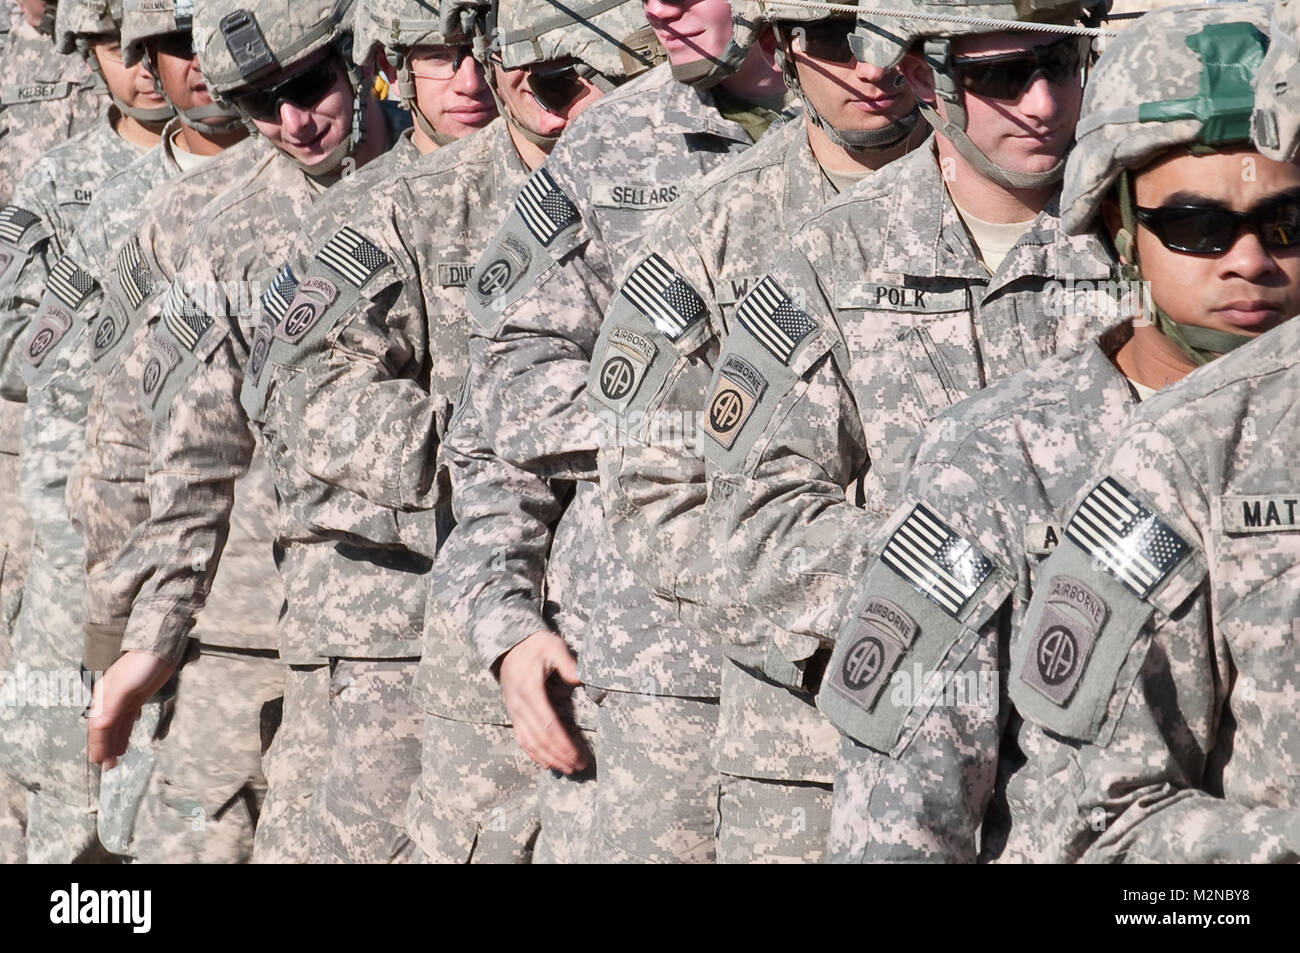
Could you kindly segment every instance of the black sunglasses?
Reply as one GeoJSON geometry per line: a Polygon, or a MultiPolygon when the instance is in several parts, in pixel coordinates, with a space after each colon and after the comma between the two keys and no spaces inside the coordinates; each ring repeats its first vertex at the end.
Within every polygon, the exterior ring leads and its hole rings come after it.
{"type": "Polygon", "coordinates": [[[1263,202],[1247,212],[1242,213],[1213,205],[1177,205],[1149,208],[1137,206],[1136,219],[1146,227],[1170,250],[1198,254],[1217,254],[1225,252],[1233,245],[1242,226],[1250,227],[1266,249],[1284,249],[1300,246],[1300,194],[1292,193],[1263,202]]]}
{"type": "Polygon", "coordinates": [[[952,62],[956,76],[964,90],[984,97],[1013,102],[1021,97],[1041,70],[1050,83],[1060,85],[1079,78],[1085,61],[1087,38],[1068,36],[1052,43],[1034,47],[1028,50],[985,57],[954,58],[952,62]]]}
{"type": "Polygon", "coordinates": [[[315,65],[273,86],[236,94],[233,100],[242,113],[255,120],[267,122],[278,122],[280,104],[287,102],[300,109],[309,109],[317,105],[335,86],[338,76],[333,59],[328,57],[315,65]]]}
{"type": "Polygon", "coordinates": [[[850,18],[825,22],[794,25],[789,32],[793,39],[801,39],[802,52],[809,57],[835,63],[847,63],[855,59],[849,38],[854,33],[855,21],[850,18]]]}
{"type": "Polygon", "coordinates": [[[529,68],[528,87],[538,104],[551,113],[560,113],[591,88],[592,84],[586,81],[598,72],[585,64],[574,62],[557,67],[543,68],[529,68]]]}
{"type": "Polygon", "coordinates": [[[195,56],[192,45],[192,36],[189,32],[182,33],[176,32],[152,37],[145,41],[146,47],[156,53],[161,53],[179,59],[191,59],[195,56]]]}

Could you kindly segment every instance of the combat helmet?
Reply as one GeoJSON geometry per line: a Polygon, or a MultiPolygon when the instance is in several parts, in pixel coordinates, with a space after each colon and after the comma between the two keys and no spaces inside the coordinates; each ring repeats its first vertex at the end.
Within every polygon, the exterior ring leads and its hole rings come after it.
{"type": "Polygon", "coordinates": [[[414,121],[429,138],[440,145],[448,144],[453,138],[437,132],[416,106],[415,82],[409,66],[409,52],[417,46],[458,45],[473,43],[473,20],[454,16],[441,17],[437,0],[370,0],[357,3],[354,18],[354,60],[364,66],[377,47],[381,47],[396,70],[398,95],[403,106],[410,111],[414,121]]]}
{"type": "MultiPolygon", "coordinates": [[[[1202,153],[1251,145],[1251,114],[1256,101],[1252,88],[1268,47],[1268,8],[1256,2],[1166,8],[1148,13],[1113,39],[1091,73],[1077,129],[1077,143],[1067,163],[1061,199],[1062,226],[1069,235],[1086,233],[1098,216],[1104,197],[1116,186],[1122,224],[1114,244],[1124,260],[1123,275],[1128,281],[1140,281],[1136,236],[1135,199],[1130,175],[1168,151],[1183,148],[1202,153]]],[[[1198,365],[1249,340],[1237,334],[1178,324],[1153,303],[1155,325],[1198,365]]]]}
{"type": "Polygon", "coordinates": [[[1300,4],[1297,0],[1275,0],[1270,29],[1269,49],[1259,70],[1255,93],[1255,108],[1252,120],[1253,137],[1257,149],[1266,157],[1280,161],[1295,160],[1300,142],[1300,26],[1298,11],[1300,4]]]}
{"type": "Polygon", "coordinates": [[[1064,172],[1064,158],[1050,169],[1034,174],[998,167],[972,141],[966,131],[967,118],[960,89],[952,67],[951,44],[952,38],[1016,30],[1019,23],[1043,23],[1045,32],[1051,32],[1050,26],[1071,27],[1079,21],[1094,23],[1109,9],[1110,0],[860,0],[857,26],[851,42],[858,59],[884,69],[895,67],[909,51],[919,52],[933,71],[936,95],[944,100],[949,119],[942,119],[934,106],[921,102],[920,109],[927,121],[985,176],[1009,188],[1041,188],[1056,183],[1064,172]]]}
{"type": "Polygon", "coordinates": [[[351,133],[321,161],[308,165],[295,158],[291,160],[314,176],[332,173],[366,136],[364,116],[370,90],[352,56],[353,0],[209,0],[196,6],[192,28],[193,44],[212,97],[233,103],[235,96],[256,86],[260,79],[302,63],[322,49],[333,48],[345,68],[353,94],[351,133]]]}
{"type": "Polygon", "coordinates": [[[787,5],[778,0],[768,0],[766,6],[767,14],[778,37],[775,57],[787,87],[800,98],[806,117],[824,132],[831,141],[842,148],[853,150],[873,150],[886,149],[899,143],[913,131],[920,117],[919,108],[879,129],[873,130],[843,130],[834,126],[822,117],[802,89],[794,63],[787,61],[785,54],[784,35],[788,30],[797,37],[799,24],[827,21],[845,16],[819,6],[787,5]]]}
{"type": "MultiPolygon", "coordinates": [[[[499,55],[504,69],[515,69],[572,57],[581,67],[587,79],[607,93],[624,80],[651,68],[657,61],[658,45],[646,24],[640,0],[585,0],[568,5],[560,0],[498,0],[491,5],[485,24],[490,52],[499,55]]],[[[539,135],[516,121],[500,96],[493,71],[488,68],[488,79],[500,113],[520,134],[543,149],[553,146],[557,137],[539,135]]]]}
{"type": "Polygon", "coordinates": [[[123,14],[122,0],[64,0],[58,6],[55,30],[55,45],[60,53],[69,54],[76,50],[83,58],[91,70],[97,90],[109,96],[118,111],[141,122],[156,123],[165,121],[174,115],[174,111],[169,104],[153,108],[142,108],[130,106],[113,94],[106,81],[98,61],[91,50],[92,38],[103,36],[120,37],[123,14]]]}
{"type": "MultiPolygon", "coordinates": [[[[130,67],[144,58],[154,79],[155,90],[166,98],[155,64],[151,62],[146,40],[171,35],[182,35],[189,41],[192,36],[193,13],[197,0],[123,0],[121,39],[124,63],[130,67]]],[[[208,105],[186,110],[174,110],[183,123],[205,134],[220,134],[228,131],[240,120],[237,111],[214,100],[208,105]]]]}

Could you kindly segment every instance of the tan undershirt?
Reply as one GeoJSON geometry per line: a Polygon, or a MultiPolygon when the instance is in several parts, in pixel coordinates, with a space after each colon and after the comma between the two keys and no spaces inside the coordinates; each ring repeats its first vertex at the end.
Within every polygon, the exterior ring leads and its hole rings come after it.
{"type": "Polygon", "coordinates": [[[851,171],[836,171],[823,167],[823,173],[837,193],[841,193],[849,189],[854,185],[872,174],[874,170],[863,168],[851,171]]]}
{"type": "Polygon", "coordinates": [[[203,156],[186,151],[180,139],[180,132],[179,128],[173,135],[171,140],[172,154],[177,164],[182,172],[188,171],[203,164],[211,158],[210,156],[203,156]]]}
{"type": "Polygon", "coordinates": [[[1157,393],[1157,389],[1145,385],[1131,378],[1128,378],[1129,383],[1136,393],[1139,401],[1145,401],[1157,393]]]}
{"type": "Polygon", "coordinates": [[[1034,219],[1025,222],[1007,223],[989,223],[975,217],[954,204],[959,215],[966,226],[982,262],[991,275],[996,272],[1011,249],[1029,229],[1033,223],[1034,219]]]}

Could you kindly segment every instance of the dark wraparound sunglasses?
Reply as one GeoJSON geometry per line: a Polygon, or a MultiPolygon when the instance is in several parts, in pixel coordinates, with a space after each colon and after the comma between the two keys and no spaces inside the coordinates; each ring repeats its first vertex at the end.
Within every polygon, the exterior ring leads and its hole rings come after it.
{"type": "Polygon", "coordinates": [[[310,109],[320,103],[336,84],[338,76],[333,59],[328,57],[319,63],[273,86],[237,94],[234,98],[236,106],[251,119],[267,122],[278,122],[280,104],[287,102],[300,109],[310,109]]]}
{"type": "Polygon", "coordinates": [[[598,75],[598,71],[580,61],[555,67],[529,68],[528,86],[538,104],[551,113],[560,113],[596,84],[589,82],[591,77],[598,75]]]}
{"type": "Polygon", "coordinates": [[[1292,193],[1260,203],[1248,212],[1240,213],[1215,205],[1175,205],[1152,208],[1136,207],[1136,219],[1148,229],[1170,250],[1199,254],[1216,254],[1226,252],[1233,244],[1242,227],[1250,227],[1266,249],[1285,249],[1300,246],[1300,194],[1292,193]]]}
{"type": "Polygon", "coordinates": [[[855,59],[849,40],[855,28],[855,21],[851,19],[794,25],[790,30],[791,36],[796,39],[802,37],[801,50],[809,57],[835,63],[847,63],[855,59]]]}
{"type": "Polygon", "coordinates": [[[1062,85],[1071,80],[1079,80],[1086,55],[1088,39],[1070,36],[1049,44],[1034,47],[1028,50],[986,57],[954,58],[952,63],[956,77],[964,90],[984,97],[1007,101],[1016,101],[1028,89],[1037,74],[1041,71],[1051,84],[1062,85]]]}

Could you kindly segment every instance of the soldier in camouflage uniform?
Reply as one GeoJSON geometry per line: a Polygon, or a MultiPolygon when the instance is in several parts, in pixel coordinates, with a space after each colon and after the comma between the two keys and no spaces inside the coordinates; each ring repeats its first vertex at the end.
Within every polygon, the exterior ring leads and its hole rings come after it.
{"type": "Polygon", "coordinates": [[[16,184],[35,161],[50,148],[96,124],[107,104],[81,57],[59,53],[52,43],[56,3],[25,0],[10,24],[5,47],[0,56],[0,154],[0,206],[9,203],[16,184]]]}
{"type": "MultiPolygon", "coordinates": [[[[245,537],[231,583],[252,590],[255,578],[273,588],[268,571],[276,509],[269,473],[238,402],[242,371],[257,320],[257,290],[270,287],[272,249],[288,247],[301,215],[342,172],[361,166],[387,149],[397,132],[350,58],[350,5],[343,2],[287,5],[269,0],[236,8],[230,3],[201,4],[194,14],[194,42],[210,92],[233,106],[274,148],[261,148],[249,172],[205,209],[186,238],[187,251],[149,339],[150,355],[141,370],[139,400],[152,420],[148,480],[150,519],[133,534],[128,561],[141,560],[140,586],[122,644],[127,653],[110,668],[100,686],[103,712],[91,719],[91,759],[111,761],[125,749],[125,737],[144,700],[164,682],[191,648],[190,632],[210,590],[228,536],[245,537]]],[[[171,784],[167,815],[151,821],[151,830],[167,829],[170,856],[203,852],[204,826],[220,812],[238,812],[242,828],[251,832],[266,783],[259,770],[219,804],[205,798],[219,793],[220,785],[201,790],[202,760],[182,765],[174,778],[160,761],[162,780],[171,784]]],[[[225,628],[221,648],[282,682],[275,637],[267,624],[225,628]]],[[[272,838],[276,848],[301,859],[305,799],[294,792],[282,817],[300,828],[272,838]]],[[[241,703],[259,709],[259,747],[263,752],[277,722],[273,702],[248,698],[241,703]]],[[[297,616],[309,609],[293,598],[281,613],[280,638],[305,626],[297,616]]],[[[291,595],[295,572],[310,568],[286,551],[278,559],[291,595]]],[[[220,720],[198,713],[197,731],[212,732],[220,720]]],[[[223,706],[240,702],[238,689],[213,696],[223,706]]],[[[266,776],[275,776],[277,751],[267,757],[266,776]]],[[[295,756],[291,752],[284,775],[293,778],[295,756]]],[[[307,754],[318,739],[299,739],[307,754]]],[[[279,593],[269,592],[268,606],[280,601],[279,593]]],[[[202,750],[198,736],[185,750],[202,750]]]]}
{"type": "Polygon", "coordinates": [[[503,694],[519,743],[540,765],[568,774],[590,767],[546,697],[545,680],[554,670],[570,685],[579,681],[571,648],[579,649],[581,679],[600,700],[597,717],[600,782],[596,792],[596,856],[604,859],[713,860],[718,780],[707,759],[717,716],[717,659],[713,640],[687,630],[638,583],[602,526],[595,467],[596,421],[582,397],[602,314],[615,291],[615,269],[657,211],[678,197],[689,182],[750,145],[778,118],[785,92],[780,74],[756,39],[766,25],[754,5],[707,0],[675,6],[651,0],[644,11],[671,60],[588,109],[525,186],[511,213],[475,269],[467,297],[473,314],[467,399],[447,441],[455,455],[475,463],[452,471],[455,498],[483,500],[484,513],[463,536],[456,562],[475,568],[456,583],[468,600],[471,632],[484,663],[498,667],[503,694]],[[545,606],[537,592],[544,573],[548,583],[545,606]]]}
{"type": "MultiPolygon", "coordinates": [[[[158,131],[171,110],[154,91],[148,71],[122,66],[118,38],[122,12],[117,4],[65,4],[57,24],[58,47],[67,54],[75,48],[105,86],[114,104],[103,124],[51,150],[22,178],[13,204],[2,213],[11,224],[10,247],[5,253],[3,332],[7,352],[0,373],[0,389],[7,401],[23,401],[33,370],[74,325],[73,313],[92,289],[93,280],[70,261],[59,264],[95,188],[116,169],[122,169],[158,141],[158,131]],[[47,278],[63,292],[63,300],[34,316],[47,278]]],[[[79,670],[79,650],[69,644],[69,625],[80,628],[79,598],[66,587],[78,587],[82,558],[80,541],[68,523],[63,498],[67,461],[60,454],[77,452],[72,435],[38,413],[23,423],[22,443],[28,447],[19,477],[22,503],[33,519],[31,562],[13,638],[14,673],[40,672],[72,679],[79,670]],[[53,456],[34,448],[45,441],[53,456]]],[[[4,770],[28,789],[27,859],[61,861],[101,858],[104,853],[95,833],[95,781],[80,752],[85,729],[75,705],[48,705],[38,701],[5,709],[4,770]]],[[[90,226],[97,242],[125,213],[110,199],[90,226]]],[[[7,414],[22,423],[22,412],[7,414]]]]}
{"type": "MultiPolygon", "coordinates": [[[[427,209],[449,210],[466,195],[425,194],[423,182],[442,147],[496,117],[494,104],[460,19],[419,2],[360,5],[355,22],[355,50],[360,60],[382,46],[398,66],[398,87],[416,122],[409,139],[360,174],[307,218],[288,263],[277,273],[273,307],[267,309],[254,341],[242,398],[251,418],[259,423],[277,484],[283,531],[324,569],[306,581],[300,598],[323,608],[309,638],[312,652],[329,660],[329,729],[327,762],[310,818],[310,857],[315,861],[379,862],[412,858],[404,820],[406,804],[419,773],[421,717],[410,699],[437,535],[431,506],[410,514],[390,509],[387,445],[376,454],[357,423],[368,418],[365,392],[374,382],[355,361],[374,339],[336,340],[334,325],[348,339],[349,311],[371,305],[369,295],[384,290],[385,312],[393,300],[379,276],[352,292],[355,275],[335,251],[356,237],[386,264],[400,260],[412,229],[407,221],[396,235],[393,219],[411,216],[424,231],[427,209]]],[[[421,334],[406,374],[432,375],[434,396],[448,401],[463,374],[463,342],[441,328],[421,334]]],[[[403,444],[400,459],[419,459],[420,449],[403,444]]],[[[378,325],[399,334],[395,311],[378,325]]],[[[459,282],[437,286],[443,295],[459,291],[459,282]]],[[[449,253],[439,238],[428,247],[449,253]]],[[[373,359],[386,362],[389,353],[382,349],[373,359]]],[[[430,275],[449,273],[435,265],[430,275]]]]}
{"type": "MultiPolygon", "coordinates": [[[[1150,200],[1159,191],[1223,196],[1207,184],[1229,180],[1249,163],[1259,184],[1250,204],[1266,201],[1300,181],[1300,170],[1258,157],[1249,146],[1250,85],[1265,48],[1266,9],[1253,4],[1153,13],[1114,39],[1090,77],[1076,145],[1067,164],[1061,205],[1064,228],[1072,235],[1087,232],[1105,206],[1129,283],[1113,301],[1105,288],[1053,287],[1043,306],[1051,313],[1083,309],[1116,315],[1116,326],[1078,352],[1054,357],[969,399],[941,416],[909,455],[902,503],[871,544],[876,554],[836,645],[819,703],[847,736],[836,787],[831,857],[841,861],[1047,861],[1067,859],[1090,830],[1070,799],[1051,793],[1068,773],[1073,750],[1020,716],[1001,689],[1023,679],[1008,663],[1044,557],[1061,538],[1061,521],[1085,477],[1141,398],[1189,373],[1210,356],[1246,338],[1217,339],[1226,331],[1215,307],[1228,297],[1288,300],[1269,319],[1274,323],[1300,307],[1300,288],[1280,280],[1297,265],[1231,251],[1211,281],[1166,268],[1150,269],[1145,289],[1122,220],[1120,190],[1150,200]],[[923,559],[908,548],[936,532],[955,541],[988,579],[969,613],[956,618],[943,610],[943,580],[917,583],[923,559]]],[[[1046,695],[1069,695],[1068,677],[1055,672],[1026,684],[1046,695]]],[[[1080,587],[1060,585],[1048,599],[1075,609],[1092,607],[1080,587]]],[[[1143,236],[1143,261],[1165,251],[1143,236]]]]}
{"type": "Polygon", "coordinates": [[[804,99],[803,122],[791,122],[764,137],[755,148],[710,174],[672,207],[628,264],[595,348],[587,393],[603,423],[600,462],[606,521],[628,563],[658,599],[666,596],[688,627],[720,634],[728,643],[720,681],[721,708],[713,758],[722,775],[718,853],[719,861],[817,861],[824,851],[830,812],[830,789],[838,736],[813,707],[811,696],[771,682],[760,675],[762,660],[748,658],[745,647],[763,621],[734,607],[708,613],[707,600],[677,571],[708,538],[699,521],[706,488],[704,466],[696,448],[696,416],[740,296],[771,266],[788,236],[841,190],[924,141],[926,132],[900,74],[857,61],[849,46],[852,18],[792,7],[775,9],[779,59],[788,85],[804,99]],[[681,281],[697,307],[677,319],[647,292],[647,281],[681,281]]]}
{"type": "MultiPolygon", "coordinates": [[[[1011,693],[1024,715],[1071,741],[1077,765],[1064,796],[1088,829],[1087,862],[1298,861],[1300,852],[1295,786],[1296,594],[1291,572],[1297,561],[1293,455],[1297,429],[1295,394],[1300,323],[1292,319],[1141,404],[1084,484],[1086,492],[1071,510],[1062,543],[1039,571],[1042,578],[1011,659],[1011,693]],[[1063,686],[1053,695],[1042,695],[1045,670],[1063,686]],[[1066,589],[1082,598],[1061,598],[1066,589]]],[[[1250,176],[1225,168],[1201,187],[1217,184],[1211,219],[1201,218],[1176,241],[1203,255],[1220,248],[1238,276],[1263,272],[1267,260],[1284,273],[1253,300],[1226,293],[1222,316],[1255,332],[1296,312],[1294,166],[1283,166],[1291,195],[1270,206],[1259,202],[1257,163],[1250,176]],[[1246,221],[1222,213],[1256,209],[1246,221]]],[[[1282,164],[1292,161],[1300,134],[1300,113],[1292,94],[1297,70],[1295,5],[1290,0],[1274,7],[1270,49],[1257,74],[1253,134],[1261,154],[1282,164]]],[[[1151,271],[1150,254],[1175,235],[1147,215],[1137,240],[1144,275],[1151,271]]],[[[1170,120],[1192,118],[1182,103],[1170,120]]]]}
{"type": "MultiPolygon", "coordinates": [[[[749,627],[746,653],[767,679],[810,694],[816,691],[876,525],[893,507],[904,453],[911,439],[940,411],[975,390],[1086,340],[1101,329],[1090,316],[1059,318],[1041,314],[1042,289],[1059,277],[1106,279],[1113,264],[1096,235],[1064,237],[1057,213],[1057,187],[1081,98],[1080,73],[1086,41],[981,25],[874,17],[864,3],[853,39],[858,56],[883,67],[900,66],[936,133],[932,144],[890,164],[810,218],[738,305],[703,407],[701,450],[714,469],[705,510],[719,548],[712,567],[685,565],[680,572],[710,589],[715,605],[744,605],[771,625],[749,627]]],[[[1034,18],[1068,25],[1082,10],[1070,1],[1034,13],[1034,18]]],[[[989,4],[944,11],[1018,19],[1011,4],[989,4]]]]}

